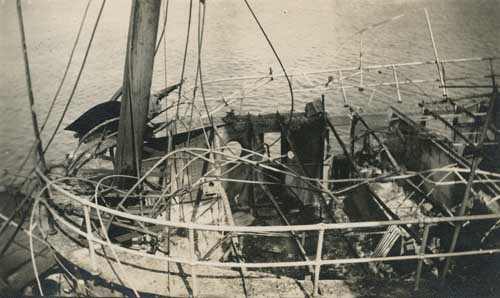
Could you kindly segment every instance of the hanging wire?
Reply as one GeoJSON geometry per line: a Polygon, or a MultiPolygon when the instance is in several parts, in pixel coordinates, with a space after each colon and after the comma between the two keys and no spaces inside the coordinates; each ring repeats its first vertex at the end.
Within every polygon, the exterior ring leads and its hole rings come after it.
{"type": "Polygon", "coordinates": [[[67,112],[72,101],[77,88],[88,58],[89,54],[96,32],[107,0],[103,0],[100,7],[89,41],[85,52],[81,66],[76,79],[69,97],[66,103],[65,107],[57,124],[44,149],[44,154],[48,150],[54,139],[58,131],[67,112]]]}
{"type": "MultiPolygon", "coordinates": [[[[77,34],[76,38],[73,45],[71,52],[62,77],[55,94],[52,100],[47,113],[44,120],[43,124],[41,125],[40,132],[41,133],[43,132],[49,119],[63,85],[65,81],[73,59],[74,53],[79,41],[80,37],[86,18],[89,8],[91,4],[92,0],[88,0],[77,34]]],[[[38,145],[39,140],[35,140],[28,153],[23,160],[17,170],[15,176],[21,173],[30,157],[38,145]]],[[[12,186],[16,179],[13,177],[8,186],[12,186]]]]}
{"type": "MultiPolygon", "coordinates": [[[[185,72],[187,56],[188,54],[189,40],[191,28],[192,16],[193,0],[190,0],[189,7],[188,19],[187,30],[185,45],[185,47],[183,57],[183,63],[182,63],[180,80],[181,82],[184,80],[184,76],[185,72]]],[[[178,91],[179,93],[177,104],[175,119],[177,120],[179,117],[179,104],[181,100],[182,96],[182,90],[183,84],[181,84],[178,91]]],[[[173,131],[176,132],[176,126],[173,131]]]]}
{"type": "Polygon", "coordinates": [[[162,43],[162,42],[166,42],[166,27],[168,18],[168,14],[169,2],[168,0],[166,2],[165,9],[164,7],[165,14],[162,27],[161,33],[155,48],[154,54],[156,55],[162,43]]]}
{"type": "Polygon", "coordinates": [[[248,0],[244,0],[245,3],[257,24],[273,52],[284,74],[287,81],[290,93],[290,97],[291,103],[289,120],[287,124],[285,125],[290,126],[293,115],[294,109],[294,94],[293,90],[292,83],[280,58],[271,41],[260,22],[249,3],[248,0]]]}
{"type": "Polygon", "coordinates": [[[163,47],[164,77],[164,84],[165,88],[166,88],[168,84],[167,77],[167,42],[165,34],[166,36],[166,29],[168,17],[169,7],[169,0],[164,0],[165,5],[164,12],[164,21],[162,33],[163,41],[163,47]]]}
{"type": "MultiPolygon", "coordinates": [[[[190,115],[189,114],[188,138],[187,143],[190,144],[190,135],[193,122],[193,114],[194,110],[197,91],[198,80],[201,76],[201,55],[203,39],[204,32],[205,18],[205,3],[203,6],[203,17],[201,16],[202,4],[203,3],[199,2],[198,11],[198,20],[197,25],[198,23],[197,34],[197,62],[195,78],[193,93],[192,97],[190,115]]],[[[200,89],[204,85],[200,82],[200,89]]],[[[210,147],[210,143],[206,145],[210,147]]],[[[208,120],[211,120],[210,116],[208,120]]]]}
{"type": "Polygon", "coordinates": [[[83,29],[88,11],[91,4],[92,0],[89,0],[87,3],[76,37],[67,63],[64,71],[63,76],[59,84],[55,94],[50,105],[49,109],[47,113],[44,121],[41,127],[41,131],[43,131],[48,120],[54,107],[58,97],[66,78],[71,65],[76,48],[79,42],[80,36],[83,29]]]}

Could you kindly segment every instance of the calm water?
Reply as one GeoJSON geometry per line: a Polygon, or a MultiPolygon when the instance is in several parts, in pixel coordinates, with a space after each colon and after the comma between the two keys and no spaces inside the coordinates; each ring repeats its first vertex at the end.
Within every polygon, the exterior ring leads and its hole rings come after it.
{"type": "MultiPolygon", "coordinates": [[[[289,72],[299,73],[342,66],[357,66],[359,53],[359,31],[372,25],[399,15],[403,17],[363,33],[363,64],[374,64],[432,60],[433,56],[423,9],[428,7],[440,57],[449,59],[478,56],[500,56],[500,1],[492,0],[251,0],[252,5],[272,40],[289,72]]],[[[279,73],[279,66],[243,2],[235,0],[208,0],[206,26],[202,55],[205,80],[231,76],[265,75],[271,66],[275,73],[279,73]]],[[[43,119],[61,78],[87,1],[39,0],[24,2],[24,13],[35,99],[39,118],[43,119]]],[[[14,0],[0,0],[0,170],[17,168],[33,141],[14,0]]],[[[63,122],[63,128],[88,108],[109,98],[121,84],[130,6],[130,0],[108,0],[82,77],[69,111],[63,122]]],[[[163,49],[157,56],[153,89],[159,89],[165,84],[165,72],[169,84],[179,81],[185,39],[189,2],[185,0],[171,0],[167,29],[166,72],[163,49]]],[[[266,88],[261,97],[246,100],[243,112],[267,112],[289,109],[289,98],[284,81],[278,81],[266,88]]],[[[100,3],[94,0],[68,78],[59,98],[59,103],[64,103],[67,99],[76,76],[100,3]]],[[[48,160],[59,160],[76,144],[71,133],[61,131],[48,153],[48,160]]],[[[195,0],[193,31],[185,76],[192,85],[194,80],[196,57],[195,52],[197,5],[195,0]]],[[[210,96],[229,95],[240,88],[229,83],[207,87],[210,96]]],[[[327,92],[327,104],[332,112],[343,113],[339,92],[327,92]]],[[[304,76],[294,81],[294,88],[326,81],[327,76],[304,76]]],[[[46,139],[53,130],[64,105],[58,104],[43,135],[46,139]]],[[[319,94],[297,94],[297,102],[299,106],[319,94]]],[[[477,65],[476,73],[484,73],[486,65],[477,65]]],[[[375,109],[385,109],[379,102],[370,106],[375,109]]],[[[415,72],[425,79],[432,75],[415,72]]]]}

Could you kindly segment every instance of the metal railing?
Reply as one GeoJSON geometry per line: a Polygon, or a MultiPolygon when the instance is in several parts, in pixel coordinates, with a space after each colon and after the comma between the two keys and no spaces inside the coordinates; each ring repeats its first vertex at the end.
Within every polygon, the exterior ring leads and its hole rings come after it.
{"type": "Polygon", "coordinates": [[[282,226],[222,226],[201,224],[186,222],[174,222],[160,219],[143,217],[105,207],[79,197],[61,187],[39,172],[40,177],[51,187],[56,191],[82,205],[86,215],[91,209],[119,217],[144,223],[157,225],[167,228],[188,229],[189,253],[189,258],[177,258],[166,256],[148,254],[143,252],[129,249],[95,237],[90,228],[90,218],[85,215],[86,232],[64,219],[52,207],[48,207],[55,220],[81,236],[86,238],[89,243],[89,251],[93,270],[98,270],[95,257],[95,244],[107,246],[111,249],[163,261],[189,265],[191,270],[193,296],[198,293],[197,276],[197,267],[202,266],[228,268],[277,268],[314,266],[313,295],[317,295],[319,291],[321,265],[357,264],[375,262],[383,262],[413,260],[418,260],[415,282],[415,289],[418,289],[424,259],[492,254],[500,253],[500,248],[487,249],[442,253],[426,253],[429,230],[432,225],[443,223],[460,223],[472,221],[491,220],[500,220],[500,214],[493,214],[447,217],[424,217],[416,219],[341,223],[282,226]],[[256,263],[205,261],[198,259],[194,251],[195,232],[201,231],[233,232],[243,235],[247,233],[280,232],[318,232],[318,237],[315,260],[307,261],[273,262],[266,262],[256,263]],[[333,259],[323,259],[324,236],[326,231],[398,226],[417,225],[424,229],[421,245],[418,253],[411,255],[333,259]]]}

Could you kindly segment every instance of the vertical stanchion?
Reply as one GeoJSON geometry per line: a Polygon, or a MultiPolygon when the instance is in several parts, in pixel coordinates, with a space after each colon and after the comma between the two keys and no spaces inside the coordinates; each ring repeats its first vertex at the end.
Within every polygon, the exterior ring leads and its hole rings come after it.
{"type": "Polygon", "coordinates": [[[344,85],[343,79],[344,79],[342,74],[342,70],[339,69],[339,81],[341,85],[342,94],[343,96],[344,104],[345,106],[349,105],[347,103],[347,98],[346,91],[344,85]]]}
{"type": "Polygon", "coordinates": [[[92,274],[98,274],[98,270],[97,265],[95,253],[94,243],[92,239],[92,231],[89,212],[90,207],[88,206],[84,206],[84,215],[86,227],[87,241],[88,239],[89,249],[89,253],[91,262],[92,274]]]}
{"type": "Polygon", "coordinates": [[[363,73],[363,68],[360,67],[360,81],[359,90],[363,90],[364,88],[363,73]]]}
{"type": "MultiPolygon", "coordinates": [[[[228,222],[230,226],[235,226],[235,223],[233,215],[231,209],[230,203],[224,188],[219,181],[218,183],[217,181],[217,186],[219,190],[220,196],[221,194],[221,199],[226,216],[228,222]]],[[[231,237],[231,240],[234,245],[233,247],[234,253],[239,261],[240,260],[241,260],[242,255],[243,255],[240,248],[240,244],[238,236],[235,237],[231,237]]],[[[241,273],[245,275],[247,271],[245,267],[241,267],[241,273]]]]}
{"type": "Polygon", "coordinates": [[[320,273],[322,256],[322,252],[324,236],[324,228],[322,227],[319,231],[317,248],[316,252],[315,267],[314,279],[313,292],[313,296],[315,296],[319,294],[319,277],[320,273]]]}
{"type": "Polygon", "coordinates": [[[417,267],[414,290],[416,291],[419,289],[419,285],[423,264],[423,260],[422,256],[425,255],[425,252],[427,244],[428,237],[430,226],[430,224],[425,224],[425,226],[422,240],[421,245],[419,252],[420,259],[419,259],[417,267]]]}
{"type": "Polygon", "coordinates": [[[194,231],[191,227],[189,230],[189,239],[190,257],[191,263],[190,261],[191,269],[192,293],[193,297],[197,297],[197,284],[196,267],[195,262],[197,261],[196,258],[194,240],[194,231]]]}
{"type": "MultiPolygon", "coordinates": [[[[322,168],[322,185],[325,190],[329,190],[329,184],[328,180],[330,171],[329,165],[331,164],[329,149],[329,131],[327,128],[326,117],[327,117],[325,105],[325,96],[326,95],[322,94],[321,99],[322,108],[322,112],[321,116],[323,121],[322,131],[323,135],[323,156],[321,164],[322,168]]],[[[320,203],[320,215],[322,220],[324,214],[329,212],[330,204],[329,200],[327,205],[324,198],[321,205],[320,203]],[[323,208],[327,208],[323,211],[323,208]]]]}
{"type": "Polygon", "coordinates": [[[399,82],[398,80],[397,71],[395,65],[392,65],[393,75],[395,81],[397,94],[398,98],[398,102],[401,103],[402,101],[400,90],[399,82]]]}
{"type": "Polygon", "coordinates": [[[327,122],[326,117],[327,117],[325,105],[325,97],[323,93],[321,99],[323,113],[322,114],[323,122],[323,126],[322,131],[323,129],[324,144],[323,159],[322,164],[323,172],[322,174],[323,182],[322,182],[325,189],[329,189],[329,186],[328,177],[330,169],[330,164],[329,141],[329,132],[327,128],[327,122]]]}
{"type": "Polygon", "coordinates": [[[440,62],[434,38],[430,20],[427,9],[425,7],[424,10],[425,14],[431,41],[433,48],[435,58],[435,62],[437,67],[440,83],[442,87],[443,93],[443,97],[446,98],[448,97],[447,91],[444,79],[443,73],[441,68],[442,64],[440,62]]]}

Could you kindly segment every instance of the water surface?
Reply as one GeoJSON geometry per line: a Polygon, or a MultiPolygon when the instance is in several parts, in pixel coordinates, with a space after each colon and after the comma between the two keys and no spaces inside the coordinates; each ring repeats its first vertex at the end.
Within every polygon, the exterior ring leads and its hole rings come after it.
{"type": "MultiPolygon", "coordinates": [[[[500,1],[495,0],[294,0],[250,0],[289,73],[299,73],[359,64],[359,31],[396,16],[403,16],[382,26],[370,29],[363,34],[363,65],[433,60],[434,56],[427,29],[423,7],[428,8],[440,58],[457,58],[483,56],[498,56],[500,49],[500,1]]],[[[202,58],[203,73],[205,81],[223,77],[261,75],[268,73],[271,66],[274,73],[280,73],[279,65],[242,0],[208,0],[202,58]]],[[[23,1],[26,31],[36,106],[40,123],[43,119],[63,74],[87,1],[46,0],[42,1],[23,1]]],[[[20,44],[20,39],[14,1],[0,1],[0,170],[17,168],[33,142],[33,137],[20,44]]],[[[85,110],[109,98],[121,84],[130,7],[130,0],[108,0],[81,79],[68,112],[61,123],[64,128],[85,110]]],[[[179,81],[187,29],[189,0],[170,0],[166,35],[166,52],[161,48],[156,59],[153,89],[163,88],[165,81],[171,84],[179,81]]],[[[83,57],[101,1],[94,0],[65,85],[43,135],[45,142],[54,129],[70,93],[83,57]]],[[[250,99],[243,104],[242,112],[270,112],[289,109],[290,99],[285,81],[278,80],[265,88],[260,97],[250,99]]],[[[76,144],[70,132],[60,131],[47,154],[47,159],[53,162],[61,160],[76,144]]],[[[185,76],[192,85],[195,76],[198,3],[194,1],[192,29],[185,76]]],[[[329,112],[344,113],[341,93],[334,91],[325,93],[329,112]]],[[[240,87],[234,84],[218,84],[206,88],[210,96],[228,96],[240,87]]],[[[328,76],[298,76],[293,87],[326,82],[328,76]]],[[[453,75],[488,72],[488,64],[475,64],[476,69],[456,68],[453,75]]],[[[319,97],[319,93],[296,93],[297,111],[306,102],[319,97]]],[[[433,67],[426,72],[414,71],[411,75],[429,78],[437,77],[433,67]]],[[[365,109],[386,109],[381,100],[375,101],[365,109]]],[[[350,93],[359,106],[370,94],[358,95],[350,93]]],[[[409,104],[404,108],[411,109],[414,105],[409,104]]],[[[213,106],[221,102],[209,102],[213,106]]],[[[239,104],[232,108],[239,109],[239,104]]]]}

